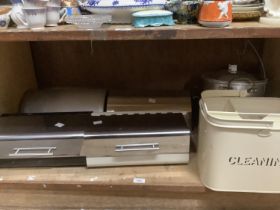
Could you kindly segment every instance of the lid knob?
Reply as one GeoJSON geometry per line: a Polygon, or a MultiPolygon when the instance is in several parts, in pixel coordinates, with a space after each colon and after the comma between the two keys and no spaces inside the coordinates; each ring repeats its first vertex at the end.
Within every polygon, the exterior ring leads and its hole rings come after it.
{"type": "Polygon", "coordinates": [[[237,65],[233,65],[229,64],[228,67],[228,72],[232,74],[236,74],[237,72],[237,65]]]}

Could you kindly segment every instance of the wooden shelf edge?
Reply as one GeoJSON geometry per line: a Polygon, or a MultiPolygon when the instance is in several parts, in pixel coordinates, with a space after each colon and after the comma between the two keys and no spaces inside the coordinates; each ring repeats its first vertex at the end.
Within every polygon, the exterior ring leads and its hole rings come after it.
{"type": "Polygon", "coordinates": [[[88,40],[97,41],[114,40],[118,41],[123,40],[176,40],[199,39],[208,39],[243,38],[280,38],[280,27],[274,27],[261,24],[257,22],[242,22],[240,23],[233,23],[231,27],[223,28],[207,28],[196,25],[179,25],[168,27],[157,27],[137,29],[129,25],[113,25],[97,30],[86,30],[78,29],[74,26],[70,25],[64,25],[52,28],[45,28],[44,30],[34,31],[26,29],[22,30],[12,28],[4,31],[0,31],[0,41],[75,41],[73,40],[82,41],[88,40]]]}

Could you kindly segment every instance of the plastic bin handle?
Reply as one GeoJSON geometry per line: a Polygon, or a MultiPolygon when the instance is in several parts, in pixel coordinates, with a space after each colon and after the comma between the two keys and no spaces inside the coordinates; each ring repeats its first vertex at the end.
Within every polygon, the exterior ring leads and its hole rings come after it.
{"type": "Polygon", "coordinates": [[[200,107],[201,113],[205,120],[210,124],[214,126],[228,128],[234,128],[253,129],[267,129],[269,130],[273,128],[274,122],[272,121],[265,121],[247,120],[236,120],[238,119],[232,120],[228,120],[217,118],[208,114],[202,101],[200,101],[200,107]]]}

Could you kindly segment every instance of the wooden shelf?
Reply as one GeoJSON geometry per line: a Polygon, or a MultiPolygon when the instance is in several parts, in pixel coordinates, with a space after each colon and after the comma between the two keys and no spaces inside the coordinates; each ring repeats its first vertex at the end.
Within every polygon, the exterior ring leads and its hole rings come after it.
{"type": "Polygon", "coordinates": [[[75,26],[71,25],[62,25],[62,26],[46,28],[42,30],[33,31],[28,29],[22,29],[10,28],[7,30],[0,32],[0,41],[50,41],[73,40],[95,40],[99,41],[108,40],[147,40],[188,39],[213,39],[236,38],[280,38],[280,27],[267,26],[257,22],[242,22],[240,23],[233,23],[230,27],[224,28],[207,28],[196,25],[178,25],[170,27],[160,27],[137,29],[129,25],[112,25],[96,30],[87,30],[79,29],[75,26]]]}
{"type": "Polygon", "coordinates": [[[205,190],[199,179],[196,166],[196,161],[193,157],[191,163],[188,165],[153,166],[127,167],[97,168],[88,169],[84,167],[73,167],[51,168],[27,168],[5,169],[0,169],[0,185],[1,189],[6,188],[17,188],[21,189],[25,188],[54,190],[58,188],[61,190],[64,189],[73,189],[109,191],[119,190],[118,191],[136,190],[154,192],[152,191],[172,193],[177,192],[204,192],[205,190]],[[140,178],[145,180],[145,184],[134,183],[134,178],[140,178]]]}
{"type": "Polygon", "coordinates": [[[0,169],[0,209],[110,209],[184,209],[207,210],[212,209],[223,210],[248,209],[248,205],[252,209],[280,209],[279,194],[239,193],[217,192],[206,189],[201,183],[198,176],[195,156],[193,156],[189,165],[122,167],[87,169],[83,167],[47,168],[30,168],[0,169]],[[145,183],[133,183],[134,178],[140,178],[145,179],[145,183]]]}

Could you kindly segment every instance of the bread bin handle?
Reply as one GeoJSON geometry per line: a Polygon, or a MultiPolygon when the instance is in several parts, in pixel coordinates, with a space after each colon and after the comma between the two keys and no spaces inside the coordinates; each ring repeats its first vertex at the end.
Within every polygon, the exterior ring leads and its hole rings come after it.
{"type": "Polygon", "coordinates": [[[159,143],[147,143],[143,144],[132,144],[120,145],[116,145],[115,148],[115,152],[120,152],[137,151],[148,151],[159,150],[160,148],[159,143]]]}
{"type": "Polygon", "coordinates": [[[13,157],[30,156],[53,156],[53,150],[57,149],[55,148],[57,147],[32,147],[28,148],[13,148],[14,153],[10,153],[9,156],[13,157]],[[42,152],[42,151],[46,151],[44,152],[42,152]]]}

